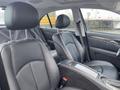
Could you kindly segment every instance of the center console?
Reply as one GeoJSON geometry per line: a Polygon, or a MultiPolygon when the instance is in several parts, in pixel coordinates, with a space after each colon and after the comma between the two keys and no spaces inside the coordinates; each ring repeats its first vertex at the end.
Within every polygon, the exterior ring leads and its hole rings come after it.
{"type": "Polygon", "coordinates": [[[59,67],[61,75],[61,77],[62,77],[66,76],[70,78],[69,82],[66,84],[69,86],[75,87],[82,88],[86,90],[120,90],[120,81],[114,80],[109,79],[105,77],[96,71],[87,66],[77,62],[68,60],[64,60],[66,61],[63,61],[59,63],[59,67]]]}

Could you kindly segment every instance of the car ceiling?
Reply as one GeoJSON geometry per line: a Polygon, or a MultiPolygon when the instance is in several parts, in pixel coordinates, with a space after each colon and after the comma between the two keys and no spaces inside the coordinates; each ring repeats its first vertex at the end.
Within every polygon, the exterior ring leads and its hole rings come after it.
{"type": "Polygon", "coordinates": [[[31,4],[37,8],[40,14],[40,16],[42,16],[47,13],[55,10],[67,8],[72,8],[76,7],[85,8],[94,8],[105,9],[110,10],[115,12],[120,13],[120,0],[0,0],[0,6],[5,6],[12,2],[19,1],[26,2],[31,4]]]}

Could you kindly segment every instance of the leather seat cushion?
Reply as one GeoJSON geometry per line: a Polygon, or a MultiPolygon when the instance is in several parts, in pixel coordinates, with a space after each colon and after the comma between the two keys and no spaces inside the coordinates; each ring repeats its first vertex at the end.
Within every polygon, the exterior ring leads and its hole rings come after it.
{"type": "Polygon", "coordinates": [[[92,62],[84,63],[93,69],[100,73],[104,76],[108,78],[114,79],[118,79],[118,74],[117,70],[111,63],[104,61],[94,60],[96,61],[90,61],[92,62]]]}
{"type": "Polygon", "coordinates": [[[70,87],[66,87],[58,90],[81,90],[83,89],[79,89],[70,87]]]}

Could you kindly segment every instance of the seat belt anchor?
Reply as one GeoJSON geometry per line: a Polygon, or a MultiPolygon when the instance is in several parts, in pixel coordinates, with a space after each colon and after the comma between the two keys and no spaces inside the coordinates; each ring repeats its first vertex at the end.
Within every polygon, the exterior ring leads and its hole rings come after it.
{"type": "Polygon", "coordinates": [[[66,86],[67,82],[71,79],[67,76],[63,76],[59,85],[59,88],[64,88],[62,87],[66,86]]]}

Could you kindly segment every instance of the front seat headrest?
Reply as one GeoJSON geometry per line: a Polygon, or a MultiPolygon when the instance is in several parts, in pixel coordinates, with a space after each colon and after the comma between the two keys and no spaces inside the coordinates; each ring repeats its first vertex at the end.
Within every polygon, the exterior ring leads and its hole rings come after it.
{"type": "Polygon", "coordinates": [[[31,5],[26,3],[20,2],[15,2],[10,4],[6,7],[5,12],[5,23],[8,29],[13,30],[20,30],[29,29],[34,27],[38,25],[39,23],[39,15],[36,9],[31,5]]]}
{"type": "Polygon", "coordinates": [[[56,22],[56,26],[55,24],[56,28],[62,29],[68,27],[70,24],[70,20],[68,16],[63,14],[62,14],[58,16],[56,22]]]}

